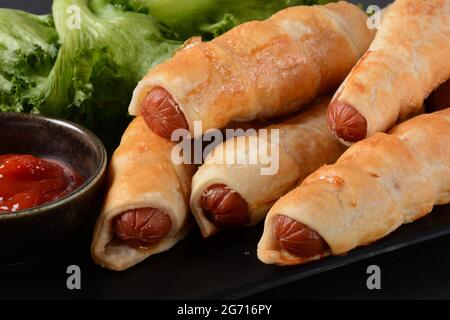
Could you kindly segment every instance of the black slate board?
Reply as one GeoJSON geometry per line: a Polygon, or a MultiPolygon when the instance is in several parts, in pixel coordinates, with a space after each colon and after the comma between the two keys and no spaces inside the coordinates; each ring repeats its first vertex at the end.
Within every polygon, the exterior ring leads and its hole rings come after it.
{"type": "Polygon", "coordinates": [[[91,262],[89,255],[89,239],[68,246],[52,257],[44,258],[39,262],[14,267],[0,268],[0,299],[23,298],[91,298],[114,299],[191,299],[214,298],[240,298],[319,273],[340,267],[363,259],[405,247],[450,233],[450,205],[436,207],[433,213],[414,223],[403,226],[383,240],[369,246],[357,249],[342,257],[331,257],[307,265],[281,268],[260,263],[256,257],[256,246],[261,234],[262,226],[239,230],[229,233],[223,233],[207,241],[203,240],[195,230],[183,241],[169,251],[155,256],[127,271],[118,273],[102,269],[91,262]],[[82,278],[82,291],[69,291],[66,286],[66,268],[73,264],[80,266],[82,278]]]}
{"type": "MultiPolygon", "coordinates": [[[[114,299],[186,299],[209,298],[239,298],[336,268],[370,257],[392,251],[450,233],[450,206],[436,207],[433,213],[417,222],[402,227],[385,239],[372,245],[355,250],[343,257],[331,257],[308,265],[283,268],[261,264],[256,257],[256,246],[262,231],[262,226],[221,234],[207,241],[202,240],[196,229],[189,236],[170,251],[160,254],[125,272],[117,273],[102,269],[93,264],[89,256],[89,244],[91,228],[86,229],[86,233],[79,241],[65,245],[63,249],[49,257],[43,257],[40,261],[19,266],[0,268],[0,299],[29,298],[91,298],[114,299]],[[82,278],[82,291],[69,291],[66,286],[66,267],[74,264],[80,266],[82,278]]],[[[48,7],[48,1],[12,1],[0,0],[0,6],[20,7],[29,11],[40,11],[48,7]]],[[[383,5],[390,1],[358,1],[365,4],[374,3],[383,5]]]]}

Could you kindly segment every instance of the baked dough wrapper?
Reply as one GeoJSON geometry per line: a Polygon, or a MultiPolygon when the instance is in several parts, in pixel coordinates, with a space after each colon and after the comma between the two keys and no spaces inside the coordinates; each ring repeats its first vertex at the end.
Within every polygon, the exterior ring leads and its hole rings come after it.
{"type": "MultiPolygon", "coordinates": [[[[398,122],[420,113],[424,101],[430,94],[450,77],[450,64],[447,59],[450,55],[450,1],[444,0],[429,0],[425,1],[411,0],[397,0],[382,12],[383,17],[381,26],[368,50],[355,66],[337,91],[333,99],[351,106],[357,110],[367,121],[367,138],[378,132],[385,132],[391,128],[398,122]]],[[[342,140],[347,145],[352,143],[342,140]]]]}
{"type": "Polygon", "coordinates": [[[162,87],[170,93],[179,106],[187,121],[191,135],[196,137],[209,129],[222,128],[232,121],[249,121],[255,119],[263,119],[288,113],[296,110],[322,93],[333,90],[340,84],[369,46],[375,33],[366,27],[367,15],[356,6],[343,1],[322,6],[300,6],[288,8],[277,13],[265,21],[255,21],[242,24],[210,42],[203,42],[198,38],[193,38],[169,60],[155,67],[140,81],[133,94],[129,109],[130,115],[139,115],[142,103],[148,93],[155,87],[162,87]],[[194,121],[202,121],[202,132],[194,132],[194,121]]]}
{"type": "Polygon", "coordinates": [[[326,118],[326,111],[330,98],[322,98],[320,102],[315,103],[313,107],[284,122],[266,127],[267,135],[243,136],[233,138],[227,141],[213,149],[195,175],[192,182],[191,208],[202,234],[206,238],[216,233],[220,230],[205,217],[201,204],[202,193],[210,186],[214,184],[224,184],[239,194],[247,203],[249,207],[249,220],[248,227],[254,225],[264,219],[271,206],[283,195],[293,188],[311,173],[325,163],[334,163],[346,148],[337,141],[328,130],[326,118]],[[261,152],[269,155],[273,153],[278,156],[278,170],[270,173],[269,166],[265,161],[250,162],[251,154],[256,159],[263,159],[257,155],[261,152]],[[279,131],[278,141],[272,141],[271,130],[279,131]],[[239,163],[235,160],[239,158],[244,159],[239,163]],[[261,174],[265,171],[270,174],[261,174]]]}
{"type": "Polygon", "coordinates": [[[299,264],[318,259],[326,255],[342,255],[359,246],[367,245],[386,236],[403,224],[412,222],[428,214],[435,205],[441,205],[450,202],[450,109],[434,113],[418,116],[394,128],[389,134],[379,133],[350,147],[334,165],[324,166],[305,179],[301,185],[277,201],[267,215],[263,235],[258,245],[258,256],[261,261],[270,264],[288,265],[299,264]],[[280,248],[273,234],[273,220],[279,213],[302,223],[319,233],[329,246],[329,252],[306,259],[295,256],[280,248]]]}
{"type": "Polygon", "coordinates": [[[188,204],[193,167],[189,165],[175,165],[171,159],[171,154],[174,143],[160,137],[149,130],[141,117],[137,117],[131,123],[123,135],[120,145],[113,155],[109,167],[107,192],[101,212],[96,224],[91,249],[92,256],[95,262],[106,268],[118,271],[124,270],[142,261],[151,255],[168,250],[186,236],[189,226],[189,209],[188,204]],[[113,218],[126,211],[139,208],[153,208],[160,209],[169,215],[172,224],[169,234],[156,245],[143,249],[136,249],[114,240],[112,226],[113,218]]]}

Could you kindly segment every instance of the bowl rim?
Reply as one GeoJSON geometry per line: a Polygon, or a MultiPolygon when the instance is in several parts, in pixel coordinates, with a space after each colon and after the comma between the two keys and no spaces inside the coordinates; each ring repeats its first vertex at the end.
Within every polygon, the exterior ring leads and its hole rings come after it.
{"type": "Polygon", "coordinates": [[[88,129],[78,124],[71,121],[59,118],[46,116],[39,114],[32,114],[9,112],[0,112],[0,117],[13,117],[26,119],[36,119],[39,121],[50,122],[58,126],[62,126],[67,129],[80,132],[82,134],[95,145],[100,154],[100,161],[94,173],[88,177],[84,183],[79,188],[63,197],[57,200],[38,206],[32,208],[4,214],[0,214],[0,221],[13,219],[24,218],[28,216],[36,215],[56,209],[74,200],[92,188],[103,176],[106,170],[107,164],[107,151],[101,140],[93,133],[88,129]]]}

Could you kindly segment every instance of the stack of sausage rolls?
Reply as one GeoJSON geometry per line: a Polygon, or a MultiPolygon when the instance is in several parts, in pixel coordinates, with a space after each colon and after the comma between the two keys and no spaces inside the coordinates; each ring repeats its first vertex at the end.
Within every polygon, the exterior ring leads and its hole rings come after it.
{"type": "Polygon", "coordinates": [[[435,205],[450,203],[450,105],[449,92],[450,64],[446,58],[450,53],[450,0],[396,0],[385,13],[379,30],[369,30],[366,14],[358,7],[344,1],[321,6],[299,6],[282,10],[267,20],[245,23],[209,42],[193,37],[170,59],[151,70],[139,83],[134,92],[129,111],[135,118],[126,131],[110,163],[108,191],[94,233],[91,252],[95,262],[111,270],[124,270],[155,254],[169,249],[185,236],[195,220],[204,238],[238,227],[250,227],[264,220],[264,231],[258,246],[258,258],[265,263],[283,265],[300,264],[330,255],[342,255],[356,247],[369,244],[387,235],[403,224],[411,222],[429,213],[435,205]],[[254,134],[233,137],[212,148],[199,168],[192,164],[180,164],[173,161],[174,137],[198,138],[212,129],[223,129],[235,122],[266,120],[265,132],[277,132],[276,138],[257,129],[254,134]],[[277,171],[262,175],[267,162],[231,162],[226,159],[261,159],[261,150],[254,145],[264,145],[268,153],[277,155],[277,171]],[[438,112],[420,115],[428,103],[438,112]]]}

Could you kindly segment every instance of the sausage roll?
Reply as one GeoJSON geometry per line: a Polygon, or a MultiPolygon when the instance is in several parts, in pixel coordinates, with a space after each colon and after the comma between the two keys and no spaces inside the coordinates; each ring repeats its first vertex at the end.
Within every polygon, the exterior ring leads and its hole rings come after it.
{"type": "Polygon", "coordinates": [[[368,51],[360,60],[350,73],[337,92],[329,108],[328,120],[331,130],[344,144],[350,144],[370,136],[377,132],[389,130],[398,121],[415,114],[419,110],[430,93],[450,77],[450,64],[447,59],[450,54],[450,1],[446,0],[396,0],[387,11],[375,38],[368,51]]]}
{"type": "Polygon", "coordinates": [[[373,38],[374,33],[366,27],[367,15],[356,6],[345,2],[340,2],[321,6],[304,6],[292,7],[281,11],[265,21],[254,21],[240,25],[210,42],[203,42],[197,38],[192,39],[169,60],[152,69],[139,83],[134,92],[128,112],[133,115],[142,115],[151,129],[161,136],[170,139],[172,132],[179,128],[188,129],[194,138],[211,128],[222,128],[232,121],[249,121],[253,119],[262,119],[288,113],[297,109],[306,102],[310,101],[321,93],[335,89],[341,82],[368,47],[373,38]],[[201,120],[202,129],[194,131],[194,124],[201,120]]]}
{"type": "Polygon", "coordinates": [[[299,264],[320,258],[327,255],[343,255],[353,248],[369,244],[387,235],[405,223],[409,223],[428,214],[434,206],[450,202],[450,108],[436,113],[418,116],[394,128],[389,134],[379,133],[350,147],[334,165],[324,166],[305,179],[301,185],[277,201],[267,215],[264,232],[258,246],[258,256],[261,261],[270,264],[288,265],[299,264]]]}
{"type": "Polygon", "coordinates": [[[233,227],[244,225],[253,225],[263,220],[267,212],[276,200],[294,187],[309,174],[325,163],[333,163],[344,151],[344,146],[332,136],[328,129],[326,121],[326,111],[330,98],[323,100],[312,108],[284,122],[267,127],[264,133],[260,130],[257,135],[236,137],[228,140],[211,151],[204,163],[194,176],[192,184],[191,209],[197,221],[203,236],[207,237],[217,232],[222,228],[233,227]]]}
{"type": "Polygon", "coordinates": [[[95,262],[106,268],[118,271],[126,269],[157,253],[168,250],[186,235],[189,224],[189,202],[190,187],[193,169],[190,165],[175,165],[171,160],[171,151],[173,147],[173,143],[156,135],[148,129],[142,117],[138,117],[132,121],[124,134],[120,145],[113,155],[110,163],[108,189],[102,210],[96,224],[91,249],[92,256],[95,262]]]}

